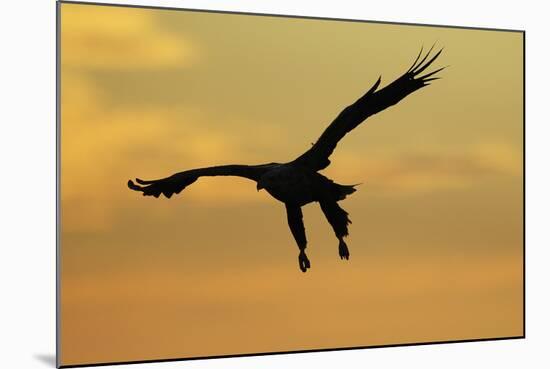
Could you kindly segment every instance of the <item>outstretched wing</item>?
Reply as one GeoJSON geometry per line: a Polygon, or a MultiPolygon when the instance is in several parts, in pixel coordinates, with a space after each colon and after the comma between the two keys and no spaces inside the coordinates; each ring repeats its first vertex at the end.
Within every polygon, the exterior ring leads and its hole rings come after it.
{"type": "Polygon", "coordinates": [[[339,141],[348,133],[369,117],[397,103],[411,93],[430,84],[429,82],[440,78],[433,76],[445,67],[420,76],[434,61],[441,53],[443,49],[439,50],[435,55],[427,60],[434,46],[422,57],[422,49],[411,67],[399,78],[382,89],[378,90],[381,80],[381,76],[376,82],[364,95],[351,105],[345,108],[325,130],[318,140],[310,149],[300,156],[294,162],[317,171],[326,168],[330,163],[329,158],[339,141]]]}
{"type": "Polygon", "coordinates": [[[178,194],[188,186],[195,182],[199,177],[206,176],[234,176],[243,177],[257,182],[262,175],[276,164],[265,164],[263,165],[250,166],[246,165],[228,165],[218,166],[196,169],[180,172],[166,178],[155,180],[143,180],[136,178],[137,185],[131,180],[128,181],[128,186],[131,190],[142,192],[144,196],[153,196],[157,198],[162,194],[169,198],[174,194],[178,194]]]}

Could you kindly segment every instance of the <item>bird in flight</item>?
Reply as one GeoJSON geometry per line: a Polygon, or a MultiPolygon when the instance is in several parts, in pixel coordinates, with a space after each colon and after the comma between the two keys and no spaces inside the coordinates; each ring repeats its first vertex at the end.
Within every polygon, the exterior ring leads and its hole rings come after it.
{"type": "Polygon", "coordinates": [[[157,198],[162,194],[168,198],[179,193],[198,179],[205,176],[234,176],[243,177],[256,182],[258,191],[264,189],[274,198],[285,204],[289,228],[299,248],[298,261],[300,270],[305,273],[311,265],[306,253],[307,242],[301,207],[309,203],[318,202],[337,239],[340,258],[348,260],[350,255],[348,247],[344,239],[348,234],[348,226],[351,222],[346,211],[339,206],[338,202],[355,192],[355,185],[340,185],[318,172],[330,166],[329,158],[341,139],[369,117],[397,103],[410,94],[428,85],[439,77],[434,76],[446,67],[422,74],[441,54],[443,48],[429,58],[434,46],[423,56],[423,48],[409,69],[402,75],[384,88],[378,89],[381,82],[381,76],[366,93],[355,102],[344,109],[332,122],[313,145],[299,157],[287,163],[270,163],[258,165],[223,165],[187,170],[159,180],[143,180],[136,178],[137,185],[132,180],[128,180],[128,186],[131,190],[142,192],[143,196],[153,196],[157,198]]]}

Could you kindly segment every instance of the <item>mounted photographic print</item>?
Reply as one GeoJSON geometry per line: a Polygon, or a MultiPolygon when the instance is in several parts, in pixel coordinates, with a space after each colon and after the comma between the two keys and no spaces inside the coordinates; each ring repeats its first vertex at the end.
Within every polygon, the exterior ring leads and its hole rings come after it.
{"type": "Polygon", "coordinates": [[[524,337],[524,31],[514,31],[129,6],[59,2],[58,17],[58,366],[71,366],[297,352],[524,337]]]}

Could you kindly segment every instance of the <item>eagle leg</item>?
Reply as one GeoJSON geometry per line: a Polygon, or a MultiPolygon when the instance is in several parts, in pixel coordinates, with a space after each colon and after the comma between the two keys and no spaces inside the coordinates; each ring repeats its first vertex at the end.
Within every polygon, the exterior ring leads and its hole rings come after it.
{"type": "Polygon", "coordinates": [[[341,259],[349,260],[350,253],[346,243],[345,243],[344,239],[348,234],[348,226],[351,222],[346,211],[339,206],[336,201],[320,201],[320,205],[323,212],[328,221],[332,227],[336,237],[339,241],[339,255],[341,259]]]}
{"type": "Polygon", "coordinates": [[[305,272],[311,267],[310,262],[305,252],[307,241],[305,233],[305,228],[303,222],[303,215],[300,206],[293,204],[286,203],[287,217],[289,227],[294,237],[300,251],[298,257],[299,267],[302,272],[305,272]]]}

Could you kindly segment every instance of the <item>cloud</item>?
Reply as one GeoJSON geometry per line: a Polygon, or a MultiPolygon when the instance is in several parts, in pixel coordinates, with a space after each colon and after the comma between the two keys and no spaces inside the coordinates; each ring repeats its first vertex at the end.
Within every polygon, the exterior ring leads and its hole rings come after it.
{"type": "MultiPolygon", "coordinates": [[[[223,164],[262,162],[263,158],[257,147],[267,147],[283,140],[277,129],[266,125],[260,125],[235,117],[230,117],[222,124],[212,122],[212,118],[198,109],[187,107],[172,108],[161,105],[133,106],[111,105],[107,97],[88,73],[65,69],[62,81],[62,147],[62,202],[64,213],[63,225],[65,229],[76,231],[104,231],[113,225],[119,210],[131,206],[130,200],[140,199],[139,195],[128,190],[125,183],[128,179],[138,177],[146,179],[161,178],[186,169],[223,164]],[[236,126],[254,128],[258,138],[252,142],[237,129],[227,129],[236,126]]],[[[219,206],[260,202],[267,199],[256,193],[254,186],[243,179],[205,178],[185,191],[185,200],[207,204],[214,202],[219,206]]]]}
{"type": "Polygon", "coordinates": [[[515,175],[522,175],[522,153],[520,149],[512,146],[503,142],[494,142],[488,141],[474,146],[474,155],[482,166],[486,168],[491,168],[494,170],[504,174],[515,175]]]}
{"type": "MultiPolygon", "coordinates": [[[[64,228],[74,230],[104,230],[112,226],[119,210],[130,206],[137,196],[124,186],[127,179],[138,177],[146,179],[162,178],[175,172],[192,168],[228,163],[258,163],[272,160],[270,150],[280,148],[285,139],[285,127],[248,121],[244,118],[227,116],[225,122],[215,122],[208,113],[192,107],[173,107],[161,105],[113,105],[88,73],[66,69],[62,81],[62,186],[64,217],[64,228]],[[250,141],[250,135],[242,133],[253,129],[255,139],[250,141]]],[[[487,142],[466,148],[461,154],[440,151],[424,152],[402,152],[389,156],[383,153],[366,159],[364,153],[342,147],[332,156],[333,163],[325,173],[340,183],[365,182],[371,188],[402,195],[440,191],[467,189],[488,176],[521,176],[521,151],[513,146],[500,142],[487,142]]],[[[219,206],[243,205],[268,201],[267,193],[257,194],[252,184],[235,178],[205,178],[188,188],[183,195],[186,201],[219,206]]]]}
{"type": "MultiPolygon", "coordinates": [[[[113,105],[89,73],[65,69],[62,85],[62,189],[64,217],[63,226],[71,230],[104,230],[114,225],[118,210],[130,207],[137,196],[124,186],[128,179],[136,177],[147,179],[161,178],[181,170],[220,164],[266,162],[272,160],[273,149],[286,151],[286,127],[249,121],[241,117],[227,116],[224,122],[213,121],[213,117],[200,109],[186,106],[175,107],[160,105],[113,105]],[[253,130],[255,139],[250,141],[250,135],[242,133],[253,130]]],[[[399,152],[389,156],[384,152],[366,159],[363,151],[339,148],[332,157],[333,163],[325,173],[340,183],[352,183],[363,182],[380,191],[404,195],[429,192],[467,189],[489,176],[521,176],[521,151],[510,144],[490,141],[465,148],[461,154],[434,150],[430,152],[399,152]]],[[[205,178],[188,188],[183,195],[186,201],[219,206],[244,205],[269,201],[267,194],[254,192],[254,186],[243,179],[229,178],[205,178]]]]}
{"type": "Polygon", "coordinates": [[[330,176],[334,178],[342,178],[349,183],[362,181],[383,190],[405,194],[447,190],[455,190],[466,189],[487,178],[497,176],[522,176],[522,155],[520,150],[509,144],[498,142],[487,142],[464,149],[463,153],[455,154],[440,151],[427,153],[415,152],[404,152],[394,156],[384,156],[366,159],[351,152],[344,152],[338,155],[334,171],[330,171],[330,176]],[[336,164],[340,162],[346,163],[345,166],[336,164]]]}
{"type": "Polygon", "coordinates": [[[61,45],[62,54],[61,59],[63,67],[106,69],[117,69],[173,67],[184,67],[193,64],[198,58],[197,48],[194,43],[178,34],[165,31],[156,24],[153,13],[143,9],[91,6],[72,4],[63,4],[62,8],[61,45]]]}

